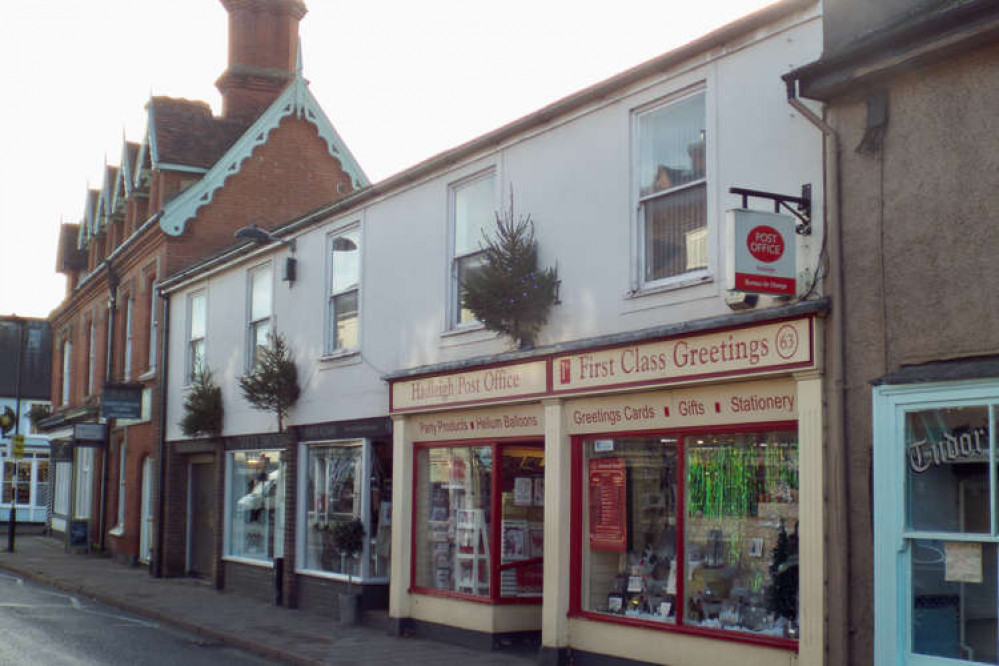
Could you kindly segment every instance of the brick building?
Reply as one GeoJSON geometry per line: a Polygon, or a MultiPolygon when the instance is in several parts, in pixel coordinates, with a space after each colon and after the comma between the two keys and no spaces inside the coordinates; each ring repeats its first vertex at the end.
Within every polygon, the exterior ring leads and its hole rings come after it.
{"type": "Polygon", "coordinates": [[[309,90],[301,69],[297,28],[307,9],[301,0],[222,0],[229,22],[229,63],[217,84],[222,96],[222,115],[215,116],[206,102],[155,96],[147,103],[147,130],[140,143],[124,142],[119,165],[107,167],[102,188],[88,191],[80,223],[62,225],[57,270],[67,275],[67,297],[52,313],[53,351],[52,395],[55,414],[42,425],[71,445],[74,469],[64,483],[70,502],[51,520],[54,531],[65,531],[70,519],[88,520],[89,540],[121,560],[172,564],[156,573],[184,573],[187,543],[157,540],[154,525],[187,520],[166,510],[160,521],[155,520],[172,490],[186,494],[185,475],[172,473],[170,461],[160,466],[160,399],[164,313],[156,286],[169,275],[232,244],[235,230],[253,224],[265,229],[368,184],[366,179],[309,90]],[[136,419],[111,421],[105,441],[73,441],[72,424],[101,421],[101,398],[108,383],[126,383],[142,394],[142,414],[136,419]],[[158,478],[168,478],[181,484],[157,496],[158,478]]]}

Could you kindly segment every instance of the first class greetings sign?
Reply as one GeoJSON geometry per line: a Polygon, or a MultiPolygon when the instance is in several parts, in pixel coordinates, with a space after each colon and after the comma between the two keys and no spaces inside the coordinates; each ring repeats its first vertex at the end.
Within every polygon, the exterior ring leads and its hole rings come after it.
{"type": "Polygon", "coordinates": [[[812,318],[801,318],[739,329],[688,336],[651,343],[644,343],[558,357],[553,360],[553,392],[557,392],[679,381],[700,377],[730,374],[747,374],[808,366],[813,363],[812,318]]]}

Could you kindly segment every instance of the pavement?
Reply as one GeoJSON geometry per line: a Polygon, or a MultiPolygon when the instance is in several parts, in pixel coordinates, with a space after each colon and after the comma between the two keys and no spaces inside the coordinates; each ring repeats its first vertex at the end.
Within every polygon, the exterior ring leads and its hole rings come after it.
{"type": "Polygon", "coordinates": [[[341,626],[333,619],[303,611],[284,608],[237,594],[217,591],[205,582],[190,578],[152,578],[146,568],[123,565],[99,554],[66,554],[62,541],[39,535],[18,534],[14,553],[6,552],[6,538],[0,544],[0,568],[20,576],[116,607],[137,615],[243,649],[275,661],[299,664],[336,664],[342,666],[377,664],[417,666],[422,665],[460,664],[468,666],[537,664],[537,656],[505,651],[483,652],[430,640],[389,635],[383,626],[341,626]]]}

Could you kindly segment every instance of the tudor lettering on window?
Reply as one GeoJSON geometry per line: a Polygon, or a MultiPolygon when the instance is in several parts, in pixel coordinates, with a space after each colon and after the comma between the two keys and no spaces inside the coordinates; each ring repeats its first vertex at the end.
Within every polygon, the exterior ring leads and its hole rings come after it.
{"type": "Polygon", "coordinates": [[[794,295],[796,291],[795,220],[790,216],[751,210],[740,209],[728,212],[726,241],[727,261],[727,289],[751,293],[794,295]]]}

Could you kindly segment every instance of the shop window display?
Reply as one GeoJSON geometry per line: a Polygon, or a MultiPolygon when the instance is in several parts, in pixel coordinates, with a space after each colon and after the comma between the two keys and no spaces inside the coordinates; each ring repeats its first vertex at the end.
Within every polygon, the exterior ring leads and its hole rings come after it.
{"type": "Polygon", "coordinates": [[[599,439],[583,441],[583,565],[581,611],[645,622],[736,631],[783,638],[797,638],[798,598],[797,503],[798,499],[797,446],[794,432],[599,439]]]}
{"type": "Polygon", "coordinates": [[[450,446],[417,449],[416,550],[414,554],[414,580],[417,587],[427,590],[492,599],[540,598],[542,587],[544,460],[542,448],[525,446],[450,446]],[[493,520],[494,505],[499,512],[499,522],[493,520]]]}
{"type": "Polygon", "coordinates": [[[351,446],[316,446],[308,448],[307,477],[307,493],[308,529],[306,533],[306,543],[304,569],[359,575],[360,561],[349,560],[342,564],[333,536],[333,529],[339,523],[348,522],[361,517],[361,498],[364,475],[362,471],[363,451],[359,442],[351,446]]]}
{"type": "Polygon", "coordinates": [[[227,555],[234,557],[270,562],[283,554],[284,496],[282,450],[230,451],[228,459],[230,506],[230,528],[227,555]]]}

